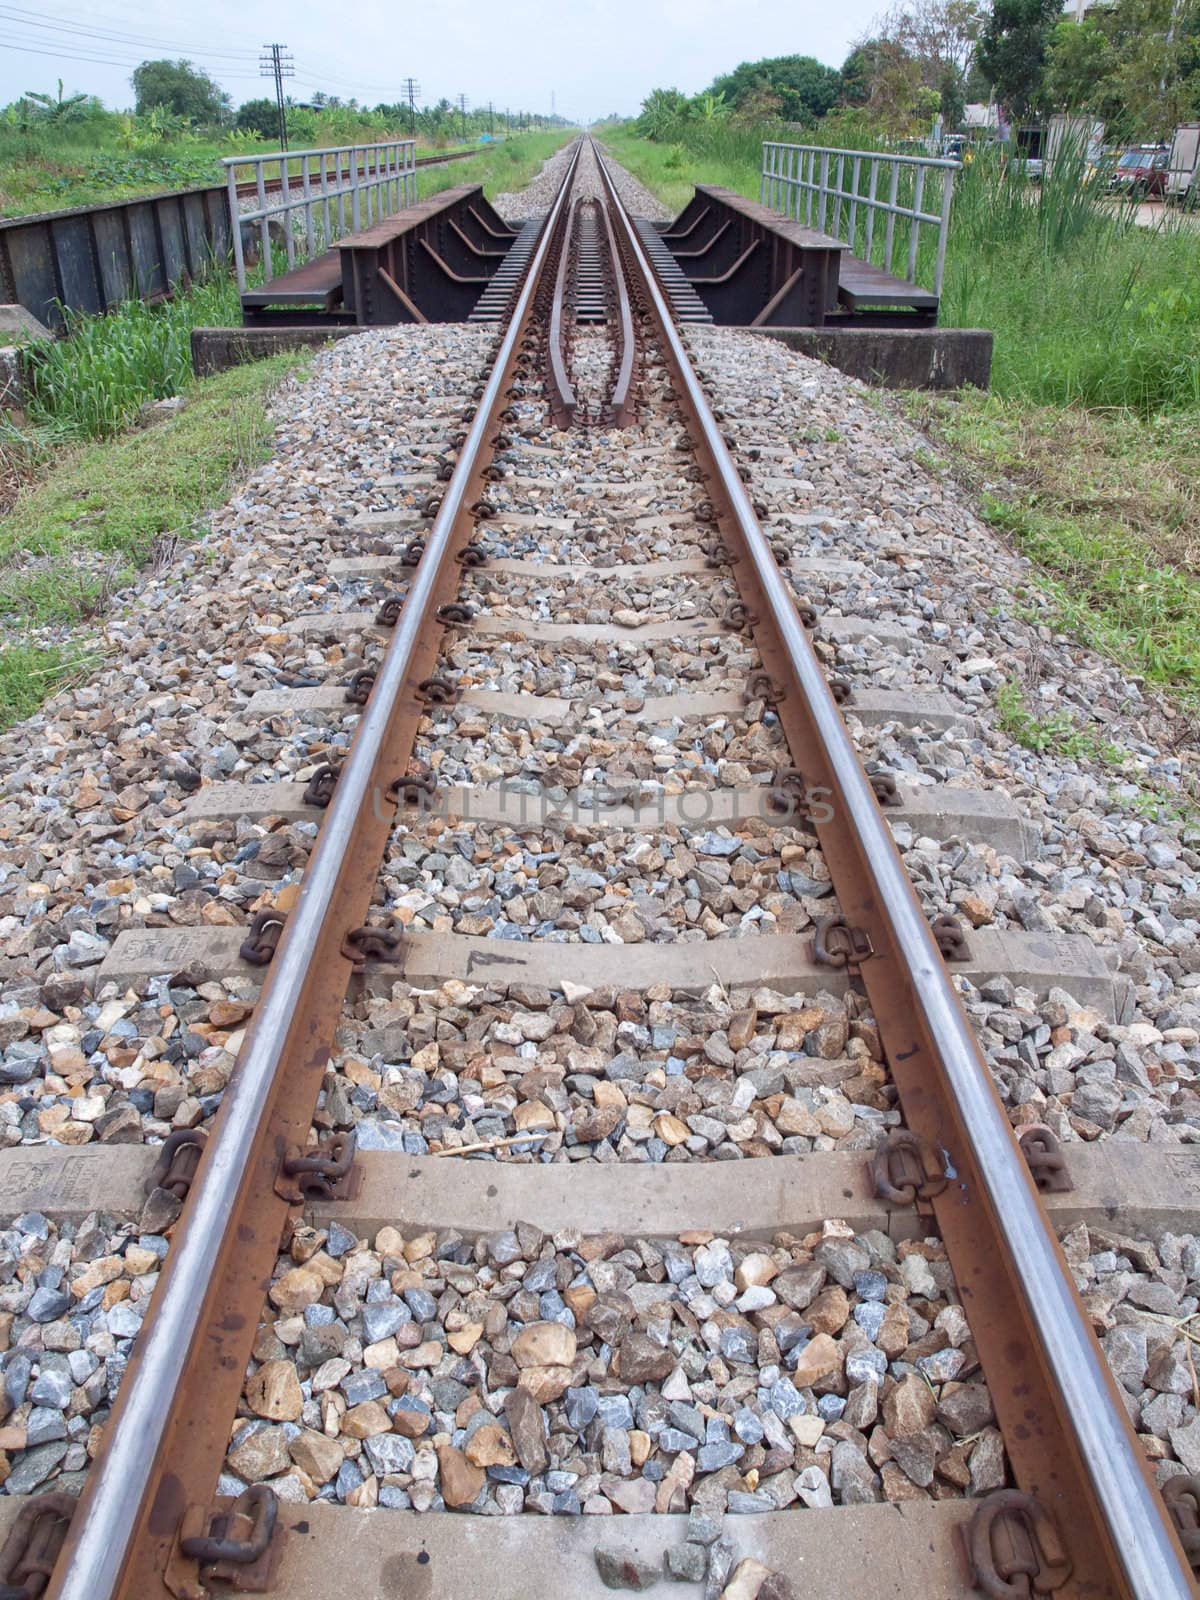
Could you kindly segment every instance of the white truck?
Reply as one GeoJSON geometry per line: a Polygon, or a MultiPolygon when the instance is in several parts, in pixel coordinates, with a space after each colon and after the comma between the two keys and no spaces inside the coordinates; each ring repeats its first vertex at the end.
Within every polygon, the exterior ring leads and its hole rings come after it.
{"type": "Polygon", "coordinates": [[[1166,178],[1165,196],[1168,202],[1183,204],[1200,202],[1200,121],[1179,125],[1175,131],[1166,178]]]}
{"type": "Polygon", "coordinates": [[[1083,158],[1089,167],[1098,167],[1103,160],[1104,123],[1087,117],[1056,114],[1049,118],[1042,150],[1043,161],[1048,169],[1060,156],[1070,159],[1083,158]]]}

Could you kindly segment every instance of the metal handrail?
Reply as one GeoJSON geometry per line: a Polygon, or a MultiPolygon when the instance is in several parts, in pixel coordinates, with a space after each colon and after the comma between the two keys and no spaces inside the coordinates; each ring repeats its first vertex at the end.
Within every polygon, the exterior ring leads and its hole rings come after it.
{"type": "Polygon", "coordinates": [[[270,220],[283,215],[288,269],[295,267],[297,256],[297,230],[292,221],[295,212],[303,215],[303,256],[307,260],[336,239],[415,203],[416,197],[415,139],[286,152],[280,151],[222,158],[226,169],[230,222],[239,293],[246,293],[247,284],[242,225],[258,224],[261,259],[266,283],[274,277],[270,237],[270,220]],[[257,202],[244,209],[238,194],[238,170],[251,168],[257,202]],[[277,201],[268,201],[265,167],[279,164],[280,190],[277,201]],[[299,172],[290,172],[290,164],[299,161],[299,172]]]}
{"type": "MultiPolygon", "coordinates": [[[[1193,1592],[1162,1501],[1149,1480],[1125,1412],[1119,1405],[1103,1356],[1075,1298],[1049,1222],[991,1084],[987,1068],[843,718],[751,502],[634,228],[625,226],[627,247],[642,276],[688,408],[700,429],[722,493],[742,539],[835,786],[834,795],[865,871],[860,903],[875,906],[911,976],[910,992],[922,1032],[933,1042],[944,1089],[970,1139],[997,1238],[1024,1293],[1023,1317],[1033,1329],[1062,1401],[1064,1428],[1072,1437],[1131,1597],[1137,1600],[1192,1600],[1193,1592]]],[[[611,196],[618,198],[604,162],[600,164],[611,196]]]]}
{"type": "Polygon", "coordinates": [[[799,221],[803,196],[804,223],[841,240],[857,255],[892,272],[899,266],[907,279],[915,283],[922,225],[937,227],[937,245],[932,290],[941,296],[955,174],[961,169],[961,162],[947,158],[923,157],[764,141],[760,193],[761,203],[799,221]],[[931,177],[941,181],[940,201],[936,210],[924,209],[926,182],[931,177]],[[899,260],[896,254],[896,220],[909,224],[899,260]],[[911,204],[900,201],[901,176],[912,181],[911,204]],[[875,215],[887,216],[882,241],[876,236],[875,215]],[[881,167],[886,170],[886,199],[878,194],[881,167]],[[851,164],[848,187],[846,165],[851,164]]]}

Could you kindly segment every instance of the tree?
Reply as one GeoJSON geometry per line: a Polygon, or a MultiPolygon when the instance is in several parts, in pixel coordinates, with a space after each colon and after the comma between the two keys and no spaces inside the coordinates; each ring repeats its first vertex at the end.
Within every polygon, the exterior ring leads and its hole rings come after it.
{"type": "Polygon", "coordinates": [[[928,68],[931,79],[946,67],[952,67],[965,80],[975,59],[981,27],[986,17],[986,7],[975,0],[903,0],[895,8],[878,19],[872,26],[878,36],[896,41],[928,68]]]}
{"type": "Polygon", "coordinates": [[[143,61],[133,72],[131,82],[136,98],[136,110],[140,115],[156,105],[164,106],[177,115],[197,123],[219,123],[227,120],[231,110],[231,98],[207,75],[185,60],[161,60],[143,61]]]}
{"type": "Polygon", "coordinates": [[[1115,0],[1093,6],[1079,23],[1063,18],[1057,23],[1050,42],[1045,79],[1045,101],[1052,108],[1087,113],[1103,121],[1113,139],[1147,140],[1167,138],[1180,121],[1192,119],[1200,110],[1200,0],[1115,0]]]}
{"type": "Polygon", "coordinates": [[[978,64],[993,86],[997,97],[1013,121],[1020,121],[1043,110],[1046,98],[1045,79],[1048,53],[1056,25],[1061,15],[1061,0],[995,0],[993,12],[985,21],[979,35],[978,64]]]}
{"type": "Polygon", "coordinates": [[[276,103],[273,99],[259,98],[245,102],[238,108],[236,116],[236,126],[239,130],[256,132],[266,139],[277,139],[279,131],[279,115],[276,103]]]}
{"type": "Polygon", "coordinates": [[[893,135],[905,136],[922,127],[927,131],[929,121],[938,108],[939,93],[925,84],[922,63],[903,45],[894,39],[878,38],[856,45],[843,68],[844,96],[847,104],[867,110],[873,121],[893,135]]]}
{"type": "Polygon", "coordinates": [[[28,104],[30,119],[45,123],[59,124],[83,121],[102,112],[102,105],[98,98],[80,92],[64,97],[63,79],[58,79],[57,84],[57,97],[37,91],[26,91],[23,102],[28,104]]]}
{"type": "Polygon", "coordinates": [[[964,116],[968,82],[974,70],[980,32],[986,13],[979,0],[903,0],[873,22],[871,38],[858,42],[843,68],[843,95],[848,103],[888,107],[889,120],[895,123],[903,112],[918,121],[933,100],[917,91],[932,90],[946,127],[959,127],[964,116]]]}
{"type": "Polygon", "coordinates": [[[690,105],[689,99],[676,89],[654,89],[643,102],[638,120],[639,131],[652,140],[668,136],[671,126],[689,117],[690,105]]]}
{"type": "Polygon", "coordinates": [[[781,114],[785,120],[809,123],[817,120],[836,104],[841,88],[841,74],[812,57],[795,55],[742,63],[731,72],[717,77],[708,91],[715,96],[721,96],[738,111],[751,96],[764,91],[778,98],[781,114]]]}
{"type": "Polygon", "coordinates": [[[948,65],[943,70],[937,88],[939,113],[942,119],[943,128],[948,131],[960,129],[965,119],[966,97],[964,77],[954,68],[948,65]]]}
{"type": "Polygon", "coordinates": [[[1063,16],[1057,23],[1049,47],[1044,85],[1047,105],[1056,109],[1101,114],[1101,103],[1106,97],[1108,83],[1117,68],[1117,55],[1106,32],[1095,15],[1087,14],[1080,23],[1063,16]]]}
{"type": "Polygon", "coordinates": [[[877,67],[881,41],[873,38],[866,39],[855,45],[847,56],[841,70],[841,100],[844,105],[863,106],[870,100],[872,81],[877,67]]]}
{"type": "Polygon", "coordinates": [[[723,95],[715,95],[709,91],[693,97],[690,103],[692,114],[700,121],[711,122],[726,119],[731,109],[726,103],[723,95]]]}

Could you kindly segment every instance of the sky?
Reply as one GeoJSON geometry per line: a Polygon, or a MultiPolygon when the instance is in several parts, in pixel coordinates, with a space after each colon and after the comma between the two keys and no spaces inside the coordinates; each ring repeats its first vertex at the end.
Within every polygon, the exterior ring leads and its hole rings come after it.
{"type": "Polygon", "coordinates": [[[205,0],[203,7],[150,0],[124,4],[119,0],[0,0],[0,106],[31,90],[54,93],[60,76],[66,92],[95,93],[114,109],[132,106],[129,72],[141,59],[184,56],[215,78],[237,103],[274,91],[258,74],[261,46],[271,41],[287,45],[296,66],[286,88],[296,100],[307,100],[316,89],[369,103],[400,100],[405,76],[418,79],[420,104],[466,95],[470,105],[547,112],[552,108],[583,123],[611,113],[634,114],[651,88],[672,86],[693,94],[739,62],[772,55],[805,54],[839,67],[854,40],[861,37],[886,0],[726,0],[435,0],[409,9],[389,0],[360,0],[345,9],[298,0],[285,7],[262,0],[205,0]]]}

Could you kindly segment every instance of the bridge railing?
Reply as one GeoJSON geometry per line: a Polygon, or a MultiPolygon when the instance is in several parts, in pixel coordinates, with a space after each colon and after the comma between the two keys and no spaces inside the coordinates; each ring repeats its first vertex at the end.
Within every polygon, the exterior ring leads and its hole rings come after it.
{"type": "Polygon", "coordinates": [[[837,238],[857,257],[916,284],[918,269],[933,282],[923,285],[941,294],[955,176],[962,164],[953,160],[764,141],[760,200],[767,207],[837,238]]]}
{"type": "Polygon", "coordinates": [[[288,152],[256,153],[224,158],[233,248],[240,293],[247,288],[243,225],[257,225],[265,282],[272,279],[271,224],[281,218],[289,271],[299,258],[309,259],[338,238],[371,225],[416,202],[415,140],[405,140],[288,152]],[[239,194],[239,188],[250,188],[249,194],[239,194]]]}

